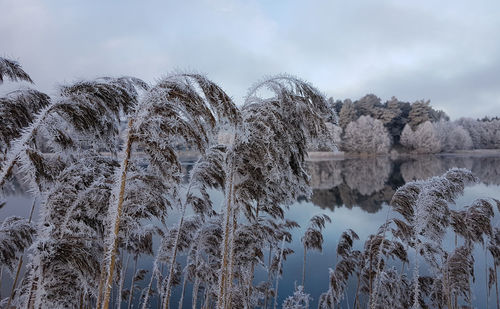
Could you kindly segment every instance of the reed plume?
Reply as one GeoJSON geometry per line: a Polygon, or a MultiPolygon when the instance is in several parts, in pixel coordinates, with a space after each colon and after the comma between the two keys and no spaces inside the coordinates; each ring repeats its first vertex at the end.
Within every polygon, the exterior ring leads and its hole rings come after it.
{"type": "Polygon", "coordinates": [[[350,276],[355,272],[359,272],[358,268],[360,255],[361,254],[358,250],[352,251],[353,241],[359,239],[359,237],[353,230],[349,229],[342,233],[336,250],[338,259],[339,255],[342,259],[336,263],[335,269],[329,269],[329,287],[327,292],[321,294],[320,297],[318,307],[323,309],[334,308],[344,297],[347,287],[347,283],[350,276]]]}
{"type": "MultiPolygon", "coordinates": [[[[156,168],[164,175],[164,182],[179,183],[180,164],[175,151],[172,147],[171,142],[180,137],[188,144],[192,145],[202,152],[206,149],[217,131],[218,125],[227,122],[237,122],[239,118],[239,113],[229,97],[216,85],[203,76],[195,74],[177,74],[165,78],[159,81],[156,86],[149,90],[135,108],[129,123],[126,146],[122,151],[120,172],[116,177],[116,184],[110,209],[110,220],[111,226],[107,243],[107,271],[103,304],[104,309],[108,307],[117,245],[116,239],[120,228],[127,175],[128,162],[131,156],[131,147],[134,142],[142,146],[148,157],[150,164],[156,168]]],[[[170,294],[171,276],[167,276],[167,295],[170,294]]],[[[168,307],[169,295],[165,299],[164,307],[168,307]]]]}
{"type": "Polygon", "coordinates": [[[41,109],[50,104],[50,98],[48,95],[32,89],[23,89],[10,92],[3,97],[0,98],[0,114],[3,120],[0,124],[0,141],[2,142],[0,146],[0,152],[6,152],[10,147],[11,142],[20,137],[23,128],[27,127],[33,120],[41,109]]]}
{"type": "MultiPolygon", "coordinates": [[[[399,229],[395,233],[401,236],[409,246],[413,246],[417,254],[423,256],[428,263],[436,269],[439,268],[436,256],[440,254],[441,243],[447,228],[450,226],[450,219],[451,215],[448,207],[448,203],[453,203],[459,194],[462,194],[464,189],[467,184],[477,181],[470,171],[463,169],[454,168],[439,177],[433,177],[428,180],[407,183],[396,191],[391,201],[391,205],[395,211],[402,215],[406,222],[394,221],[399,229]]],[[[413,307],[417,308],[419,305],[418,295],[420,294],[419,287],[419,274],[418,257],[415,257],[414,278],[414,300],[413,307]]]]}
{"type": "Polygon", "coordinates": [[[284,211],[283,207],[291,204],[301,195],[310,196],[309,179],[305,166],[306,148],[308,142],[328,133],[325,121],[332,112],[328,109],[326,101],[320,92],[309,84],[291,76],[277,76],[263,81],[250,88],[241,112],[243,124],[237,128],[233,144],[228,151],[228,159],[226,167],[225,215],[223,250],[223,263],[219,279],[219,291],[218,308],[227,308],[226,299],[230,299],[233,274],[234,256],[233,252],[234,236],[240,211],[252,222],[263,212],[275,218],[283,218],[284,211]],[[266,97],[262,94],[267,90],[270,95],[266,97]]]}
{"type": "Polygon", "coordinates": [[[20,64],[16,61],[0,57],[0,84],[2,84],[6,77],[10,80],[15,82],[20,81],[26,81],[30,83],[34,83],[31,78],[22,68],[20,64]]]}
{"type": "Polygon", "coordinates": [[[304,251],[303,263],[302,282],[302,287],[304,287],[306,270],[306,258],[307,250],[317,250],[320,252],[322,251],[323,239],[322,230],[325,226],[326,222],[331,222],[330,217],[325,214],[321,215],[316,215],[311,218],[309,222],[309,225],[301,239],[303,245],[304,251]]]}
{"type": "Polygon", "coordinates": [[[34,226],[25,219],[18,217],[12,216],[5,219],[0,227],[0,267],[7,267],[8,270],[13,273],[15,265],[18,259],[18,255],[23,253],[33,242],[36,235],[34,226]]]}
{"type": "MultiPolygon", "coordinates": [[[[137,102],[138,94],[136,87],[145,87],[144,83],[137,79],[124,77],[120,78],[105,78],[88,81],[78,82],[72,85],[62,86],[55,97],[50,99],[48,104],[42,99],[43,108],[37,110],[36,114],[25,119],[29,124],[19,123],[13,134],[6,137],[10,142],[0,172],[0,186],[2,186],[10,175],[14,166],[18,163],[22,165],[31,161],[21,158],[27,150],[32,149],[37,150],[35,140],[38,135],[50,140],[50,145],[56,152],[67,149],[74,150],[87,149],[91,147],[98,150],[103,148],[115,153],[117,146],[118,125],[120,121],[120,114],[125,112],[137,102]],[[16,132],[21,134],[16,138],[16,132]]],[[[37,98],[46,98],[41,94],[35,93],[37,98]]],[[[8,112],[8,108],[1,111],[8,112]]]]}

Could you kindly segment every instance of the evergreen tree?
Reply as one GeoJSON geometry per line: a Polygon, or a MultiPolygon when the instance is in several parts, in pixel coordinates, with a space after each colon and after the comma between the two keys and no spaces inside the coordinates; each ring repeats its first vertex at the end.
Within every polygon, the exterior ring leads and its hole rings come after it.
{"type": "Polygon", "coordinates": [[[382,110],[382,106],[380,98],[379,98],[373,94],[368,94],[353,103],[354,104],[358,114],[361,116],[371,116],[372,118],[379,119],[381,118],[382,110]]]}
{"type": "Polygon", "coordinates": [[[430,101],[428,100],[426,101],[423,100],[415,102],[411,105],[411,109],[408,118],[410,126],[415,130],[417,126],[425,122],[430,120],[430,113],[431,109],[430,105],[430,101]]]}
{"type": "Polygon", "coordinates": [[[342,108],[339,114],[339,124],[342,129],[345,129],[350,122],[357,120],[357,119],[359,115],[354,105],[351,100],[348,99],[343,102],[342,108]]]}

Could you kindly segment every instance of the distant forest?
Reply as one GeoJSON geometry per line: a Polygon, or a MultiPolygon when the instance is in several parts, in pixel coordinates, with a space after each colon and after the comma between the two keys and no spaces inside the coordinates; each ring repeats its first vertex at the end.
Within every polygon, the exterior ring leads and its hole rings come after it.
{"type": "Polygon", "coordinates": [[[394,97],[384,103],[375,95],[369,94],[354,102],[349,99],[342,101],[329,98],[329,104],[338,116],[338,126],[331,126],[332,136],[341,150],[350,153],[387,153],[393,150],[399,152],[426,153],[451,152],[459,150],[478,149],[493,149],[500,148],[500,118],[486,118],[481,119],[461,118],[452,122],[444,111],[434,109],[430,104],[430,101],[420,100],[413,103],[403,102],[394,97]]]}

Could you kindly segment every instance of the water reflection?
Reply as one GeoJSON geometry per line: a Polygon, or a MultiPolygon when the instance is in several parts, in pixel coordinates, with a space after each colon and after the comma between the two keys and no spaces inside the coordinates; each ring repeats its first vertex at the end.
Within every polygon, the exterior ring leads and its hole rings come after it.
{"type": "Polygon", "coordinates": [[[312,203],[323,209],[333,210],[339,207],[359,207],[369,213],[374,213],[381,209],[383,204],[389,202],[396,189],[407,182],[437,176],[454,167],[466,168],[472,171],[481,183],[488,185],[500,185],[500,156],[476,156],[440,155],[431,156],[430,155],[393,159],[386,156],[382,157],[347,159],[339,159],[323,161],[312,161],[307,163],[311,177],[311,185],[313,189],[312,203]]]}
{"type": "Polygon", "coordinates": [[[344,178],[346,185],[364,196],[369,196],[375,193],[383,190],[391,172],[391,164],[388,157],[377,157],[363,160],[356,159],[354,160],[346,160],[343,168],[344,178]]]}
{"type": "MultiPolygon", "coordinates": [[[[455,167],[470,169],[481,182],[487,185],[500,185],[500,155],[494,156],[425,155],[393,159],[387,156],[383,156],[368,158],[337,159],[321,161],[309,161],[308,165],[313,193],[311,200],[318,207],[333,210],[339,207],[345,207],[349,208],[358,207],[369,213],[374,213],[381,209],[383,203],[388,203],[397,188],[410,181],[418,180],[440,175],[449,169],[455,167]]],[[[22,174],[16,171],[11,179],[3,188],[3,195],[8,196],[29,196],[29,186],[24,182],[22,174]]],[[[189,177],[189,173],[193,164],[193,159],[182,164],[183,180],[187,184],[189,177]]]]}

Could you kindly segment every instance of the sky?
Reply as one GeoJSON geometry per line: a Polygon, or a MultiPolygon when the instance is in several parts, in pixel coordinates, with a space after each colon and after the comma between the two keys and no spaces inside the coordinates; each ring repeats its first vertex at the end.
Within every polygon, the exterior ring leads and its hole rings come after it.
{"type": "MultiPolygon", "coordinates": [[[[18,60],[34,80],[38,89],[51,93],[61,84],[102,76],[132,75],[152,83],[169,73],[183,71],[203,73],[216,82],[239,104],[243,102],[247,89],[263,78],[282,73],[292,74],[312,83],[327,96],[336,99],[358,99],[371,92],[385,101],[394,96],[403,101],[431,100],[431,105],[446,112],[452,119],[467,117],[500,116],[500,1],[400,1],[378,1],[232,0],[180,0],[176,1],[88,0],[0,0],[0,56],[18,60]]],[[[6,83],[5,88],[15,87],[6,83]]]]}

